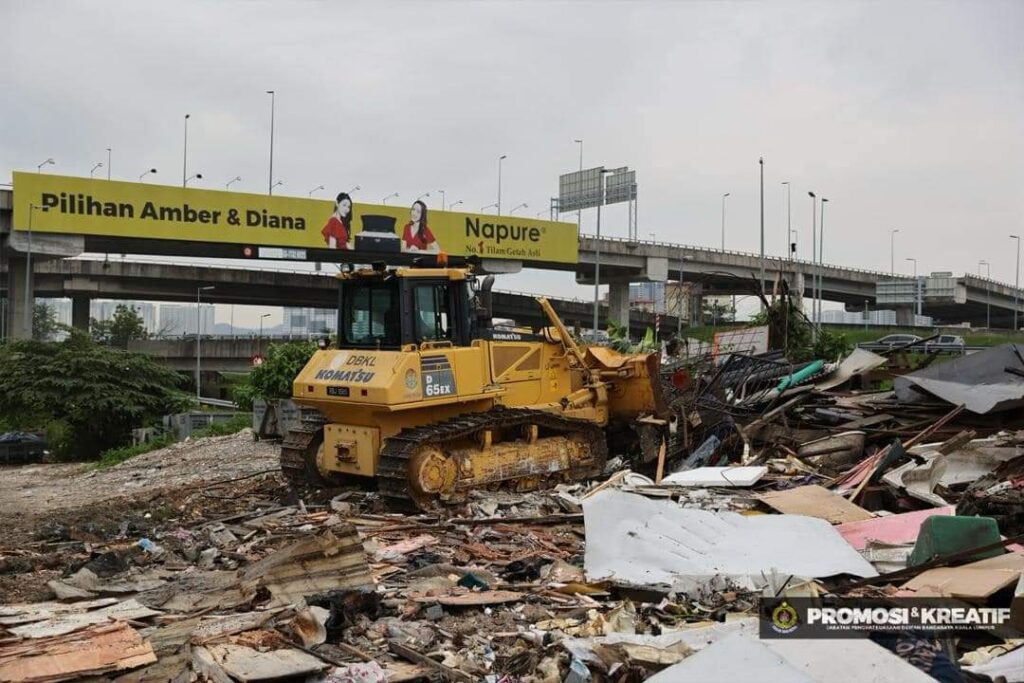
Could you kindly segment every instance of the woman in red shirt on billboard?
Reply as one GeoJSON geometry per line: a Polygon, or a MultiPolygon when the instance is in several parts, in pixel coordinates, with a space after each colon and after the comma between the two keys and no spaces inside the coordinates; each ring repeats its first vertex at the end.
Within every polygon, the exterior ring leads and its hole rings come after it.
{"type": "Polygon", "coordinates": [[[437,253],[441,250],[427,223],[428,210],[424,202],[417,200],[413,204],[410,210],[410,220],[404,227],[402,237],[402,251],[409,252],[420,252],[437,253]]]}
{"type": "Polygon", "coordinates": [[[335,210],[322,229],[321,233],[329,248],[346,250],[350,248],[349,243],[352,236],[351,226],[352,218],[352,201],[349,195],[345,192],[337,194],[335,210]]]}

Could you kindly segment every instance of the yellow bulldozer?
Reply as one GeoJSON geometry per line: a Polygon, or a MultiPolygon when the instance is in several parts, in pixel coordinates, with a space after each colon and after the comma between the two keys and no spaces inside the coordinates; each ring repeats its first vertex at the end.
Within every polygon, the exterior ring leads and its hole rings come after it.
{"type": "Polygon", "coordinates": [[[491,316],[492,274],[480,279],[471,267],[374,267],[339,272],[337,349],[322,344],[293,382],[293,400],[301,406],[316,409],[284,437],[281,454],[282,471],[292,484],[326,486],[375,481],[382,495],[410,502],[422,509],[465,499],[468,491],[501,487],[522,491],[595,476],[605,467],[610,442],[645,450],[645,461],[653,458],[670,425],[659,382],[659,353],[624,355],[609,348],[577,344],[546,298],[537,299],[549,325],[536,329],[493,326],[491,316]]]}

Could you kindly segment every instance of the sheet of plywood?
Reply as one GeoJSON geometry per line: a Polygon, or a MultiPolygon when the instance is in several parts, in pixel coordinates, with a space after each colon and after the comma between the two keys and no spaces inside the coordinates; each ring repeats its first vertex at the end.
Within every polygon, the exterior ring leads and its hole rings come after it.
{"type": "Polygon", "coordinates": [[[0,646],[0,681],[21,681],[29,683],[47,683],[132,669],[158,661],[152,648],[135,630],[126,624],[118,622],[94,626],[69,634],[10,643],[0,646]]]}
{"type": "Polygon", "coordinates": [[[901,590],[916,597],[950,597],[983,600],[1000,590],[1019,581],[1024,571],[1024,553],[1009,553],[956,567],[945,567],[930,569],[920,574],[901,586],[901,590]]]}
{"type": "Polygon", "coordinates": [[[90,625],[106,623],[112,621],[134,621],[162,614],[162,612],[147,607],[132,599],[119,602],[115,604],[87,611],[57,613],[48,619],[12,627],[8,630],[15,635],[26,638],[40,638],[60,635],[83,629],[90,625]]]}
{"type": "Polygon", "coordinates": [[[835,524],[873,519],[874,515],[842,497],[820,486],[814,485],[807,485],[786,490],[763,493],[755,497],[781,513],[804,515],[823,519],[835,524]]]}
{"type": "Polygon", "coordinates": [[[214,665],[235,679],[244,683],[308,675],[322,671],[330,666],[321,660],[299,650],[287,648],[262,652],[242,645],[225,643],[202,646],[211,654],[209,659],[203,658],[208,667],[214,665]]]}

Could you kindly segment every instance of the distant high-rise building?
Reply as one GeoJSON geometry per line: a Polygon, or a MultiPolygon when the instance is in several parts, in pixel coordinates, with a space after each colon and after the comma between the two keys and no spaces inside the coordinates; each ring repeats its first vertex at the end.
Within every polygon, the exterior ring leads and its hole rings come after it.
{"type": "Polygon", "coordinates": [[[325,332],[334,332],[336,325],[337,314],[335,310],[329,309],[305,308],[285,308],[283,330],[285,334],[302,336],[323,334],[325,332]]]}
{"type": "MultiPolygon", "coordinates": [[[[160,304],[159,309],[159,331],[163,334],[169,336],[195,335],[197,328],[197,310],[195,305],[185,304],[160,304]]],[[[198,320],[201,324],[202,334],[207,335],[214,335],[215,309],[214,304],[202,304],[199,308],[198,320]]]]}
{"type": "Polygon", "coordinates": [[[123,306],[134,310],[142,319],[144,327],[148,333],[154,333],[157,328],[157,322],[156,307],[150,302],[123,300],[92,300],[90,304],[90,317],[100,321],[112,319],[118,307],[123,306]]]}

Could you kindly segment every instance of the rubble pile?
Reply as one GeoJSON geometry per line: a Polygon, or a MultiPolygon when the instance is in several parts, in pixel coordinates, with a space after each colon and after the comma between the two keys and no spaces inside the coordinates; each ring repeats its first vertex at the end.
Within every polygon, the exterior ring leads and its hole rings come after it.
{"type": "Polygon", "coordinates": [[[45,516],[22,510],[35,536],[13,535],[0,540],[0,565],[9,580],[39,587],[29,600],[5,599],[0,607],[0,680],[57,681],[92,676],[127,681],[259,681],[283,679],[341,682],[436,680],[517,683],[788,680],[797,681],[1024,681],[1024,430],[1024,360],[1014,347],[980,352],[949,376],[936,366],[904,376],[886,392],[869,388],[887,359],[859,350],[843,361],[792,365],[779,357],[740,355],[675,364],[666,370],[668,397],[680,418],[656,461],[620,452],[601,479],[530,492],[478,491],[462,502],[424,513],[392,510],[372,490],[290,492],[268,462],[270,449],[246,434],[155,452],[105,473],[76,472],[40,504],[62,503],[45,516]],[[855,639],[764,638],[763,599],[838,599],[951,598],[965,605],[1010,609],[1010,625],[954,637],[897,630],[855,639]],[[219,447],[258,453],[243,467],[223,468],[212,450],[190,462],[189,454],[219,447]],[[79,509],[69,504],[91,486],[108,496],[79,509]],[[82,520],[103,510],[105,523],[88,526],[82,520]],[[117,495],[96,482],[121,481],[117,495]],[[995,365],[1022,371],[993,373],[995,365]],[[157,467],[182,474],[164,478],[157,467]]]}

